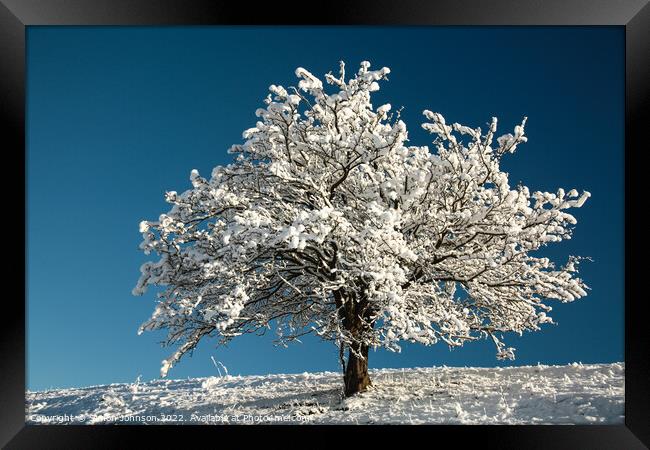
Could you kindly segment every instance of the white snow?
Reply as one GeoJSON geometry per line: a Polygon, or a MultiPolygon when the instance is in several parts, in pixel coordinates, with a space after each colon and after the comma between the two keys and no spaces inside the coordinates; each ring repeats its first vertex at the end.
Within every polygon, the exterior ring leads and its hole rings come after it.
{"type": "Polygon", "coordinates": [[[565,366],[528,366],[505,368],[462,368],[446,367],[370,370],[374,385],[369,391],[341,401],[342,378],[339,373],[330,372],[255,376],[230,376],[130,383],[32,392],[26,394],[27,422],[47,424],[150,423],[220,424],[229,423],[253,424],[260,423],[291,424],[477,424],[621,424],[624,420],[624,363],[591,365],[575,363],[565,366]]]}

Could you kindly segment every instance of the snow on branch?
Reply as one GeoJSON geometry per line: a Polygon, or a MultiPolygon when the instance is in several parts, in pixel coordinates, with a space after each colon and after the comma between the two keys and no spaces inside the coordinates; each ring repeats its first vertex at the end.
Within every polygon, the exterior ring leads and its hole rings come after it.
{"type": "Polygon", "coordinates": [[[550,323],[548,300],[571,301],[585,296],[588,288],[577,275],[578,257],[559,268],[534,252],[551,243],[570,239],[576,219],[568,210],[581,207],[591,194],[573,189],[531,193],[526,185],[511,187],[508,174],[500,169],[501,158],[527,141],[524,130],[526,118],[509,133],[496,138],[497,119],[493,117],[484,133],[481,128],[447,123],[442,114],[426,110],[423,128],[432,134],[433,147],[407,145],[407,128],[388,104],[374,107],[370,98],[391,71],[387,68],[372,70],[366,60],[349,79],[341,62],[338,77],[328,73],[324,82],[304,68],[296,69],[297,87],[270,86],[264,107],[257,110],[258,122],[243,132],[243,143],[232,146],[233,164],[215,167],[209,180],[193,170],[190,176],[191,188],[180,194],[172,190],[164,197],[172,207],[156,221],[141,221],[142,250],[159,258],[144,264],[134,294],[143,295],[149,286],[162,286],[155,312],[140,330],[167,329],[167,344],[178,344],[178,349],[163,365],[162,374],[207,335],[225,342],[243,333],[261,332],[275,325],[280,342],[288,342],[310,332],[354,350],[359,343],[399,350],[399,341],[411,341],[429,345],[441,341],[454,347],[481,337],[493,337],[499,358],[514,358],[513,349],[505,346],[493,333],[537,331],[543,323],[550,323]]]}

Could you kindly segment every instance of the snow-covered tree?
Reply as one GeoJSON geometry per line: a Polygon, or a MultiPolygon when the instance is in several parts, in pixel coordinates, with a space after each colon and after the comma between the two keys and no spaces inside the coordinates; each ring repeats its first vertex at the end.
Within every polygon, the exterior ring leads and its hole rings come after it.
{"type": "Polygon", "coordinates": [[[168,329],[167,344],[179,345],[174,354],[162,364],[161,375],[207,336],[222,344],[241,334],[276,329],[278,341],[284,344],[310,332],[339,345],[346,396],[369,387],[368,348],[383,347],[398,351],[400,340],[430,345],[441,341],[453,347],[484,337],[494,340],[498,358],[514,358],[513,349],[502,343],[502,333],[536,330],[550,322],[548,300],[569,302],[586,295],[586,285],[576,275],[579,258],[572,257],[558,269],[548,258],[530,254],[550,243],[569,239],[576,220],[566,209],[582,206],[590,193],[559,189],[556,193],[532,192],[524,185],[512,187],[499,161],[527,140],[524,134],[525,117],[512,133],[496,137],[497,121],[494,117],[484,130],[446,122],[441,114],[425,110],[423,128],[433,135],[433,148],[407,145],[407,127],[388,103],[375,108],[370,98],[390,72],[388,68],[371,71],[369,62],[362,62],[358,71],[347,79],[343,62],[338,75],[326,74],[326,84],[303,68],[297,68],[298,87],[287,89],[272,84],[264,107],[255,112],[260,121],[243,133],[244,143],[228,150],[236,156],[232,164],[215,167],[209,180],[193,169],[190,176],[192,188],[181,194],[167,191],[165,200],[173,206],[156,221],[141,221],[142,251],[159,255],[158,261],[144,263],[134,294],[143,294],[149,285],[163,286],[153,315],[139,330],[168,329]]]}

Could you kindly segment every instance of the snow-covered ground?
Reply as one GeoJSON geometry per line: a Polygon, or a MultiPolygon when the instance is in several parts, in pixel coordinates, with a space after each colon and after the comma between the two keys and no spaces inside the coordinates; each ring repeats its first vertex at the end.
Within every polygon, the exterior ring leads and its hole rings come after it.
{"type": "Polygon", "coordinates": [[[447,367],[371,370],[374,385],[368,392],[341,401],[342,376],[333,372],[256,376],[231,376],[175,380],[160,380],[144,383],[121,384],[32,392],[26,392],[26,410],[28,423],[114,423],[135,424],[150,423],[221,424],[225,423],[328,424],[572,424],[621,424],[624,419],[624,363],[588,365],[574,364],[564,366],[528,366],[508,368],[457,368],[447,367]]]}

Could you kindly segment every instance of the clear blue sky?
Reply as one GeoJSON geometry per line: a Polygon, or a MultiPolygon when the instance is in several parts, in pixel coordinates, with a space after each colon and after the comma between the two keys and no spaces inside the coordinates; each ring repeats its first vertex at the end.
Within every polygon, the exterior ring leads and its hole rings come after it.
{"type": "MultiPolygon", "coordinates": [[[[549,247],[545,254],[561,263],[570,254],[594,257],[594,262],[582,264],[582,276],[592,288],[588,297],[571,304],[553,304],[557,326],[548,326],[541,332],[509,337],[508,344],[518,349],[516,362],[496,362],[493,343],[485,341],[451,351],[445,346],[405,345],[400,355],[381,350],[370,354],[370,367],[450,366],[622,361],[624,357],[623,151],[624,137],[624,35],[622,27],[496,27],[307,28],[187,27],[154,28],[28,27],[27,84],[27,331],[28,389],[38,389],[134,381],[139,374],[145,380],[158,377],[161,362],[173,349],[160,347],[161,333],[136,334],[137,328],[152,312],[155,300],[152,292],[141,298],[131,296],[142,263],[149,259],[138,250],[140,220],[156,218],[169,207],[163,200],[165,190],[186,191],[191,168],[208,175],[213,166],[230,162],[227,147],[241,141],[241,132],[255,124],[254,110],[261,106],[270,84],[294,85],[294,69],[300,65],[318,75],[337,70],[339,59],[355,68],[362,59],[391,68],[390,81],[383,84],[375,103],[390,102],[395,109],[401,105],[413,145],[429,144],[429,137],[420,128],[423,108],[441,112],[449,120],[483,128],[493,115],[499,118],[500,132],[509,132],[526,114],[528,142],[504,162],[513,184],[520,180],[533,190],[587,189],[593,196],[576,214],[578,225],[573,240],[549,247]]],[[[309,338],[286,349],[273,347],[270,337],[243,336],[222,349],[207,341],[170,371],[170,378],[215,375],[211,356],[227,365],[232,375],[339,370],[335,346],[309,338]]]]}

